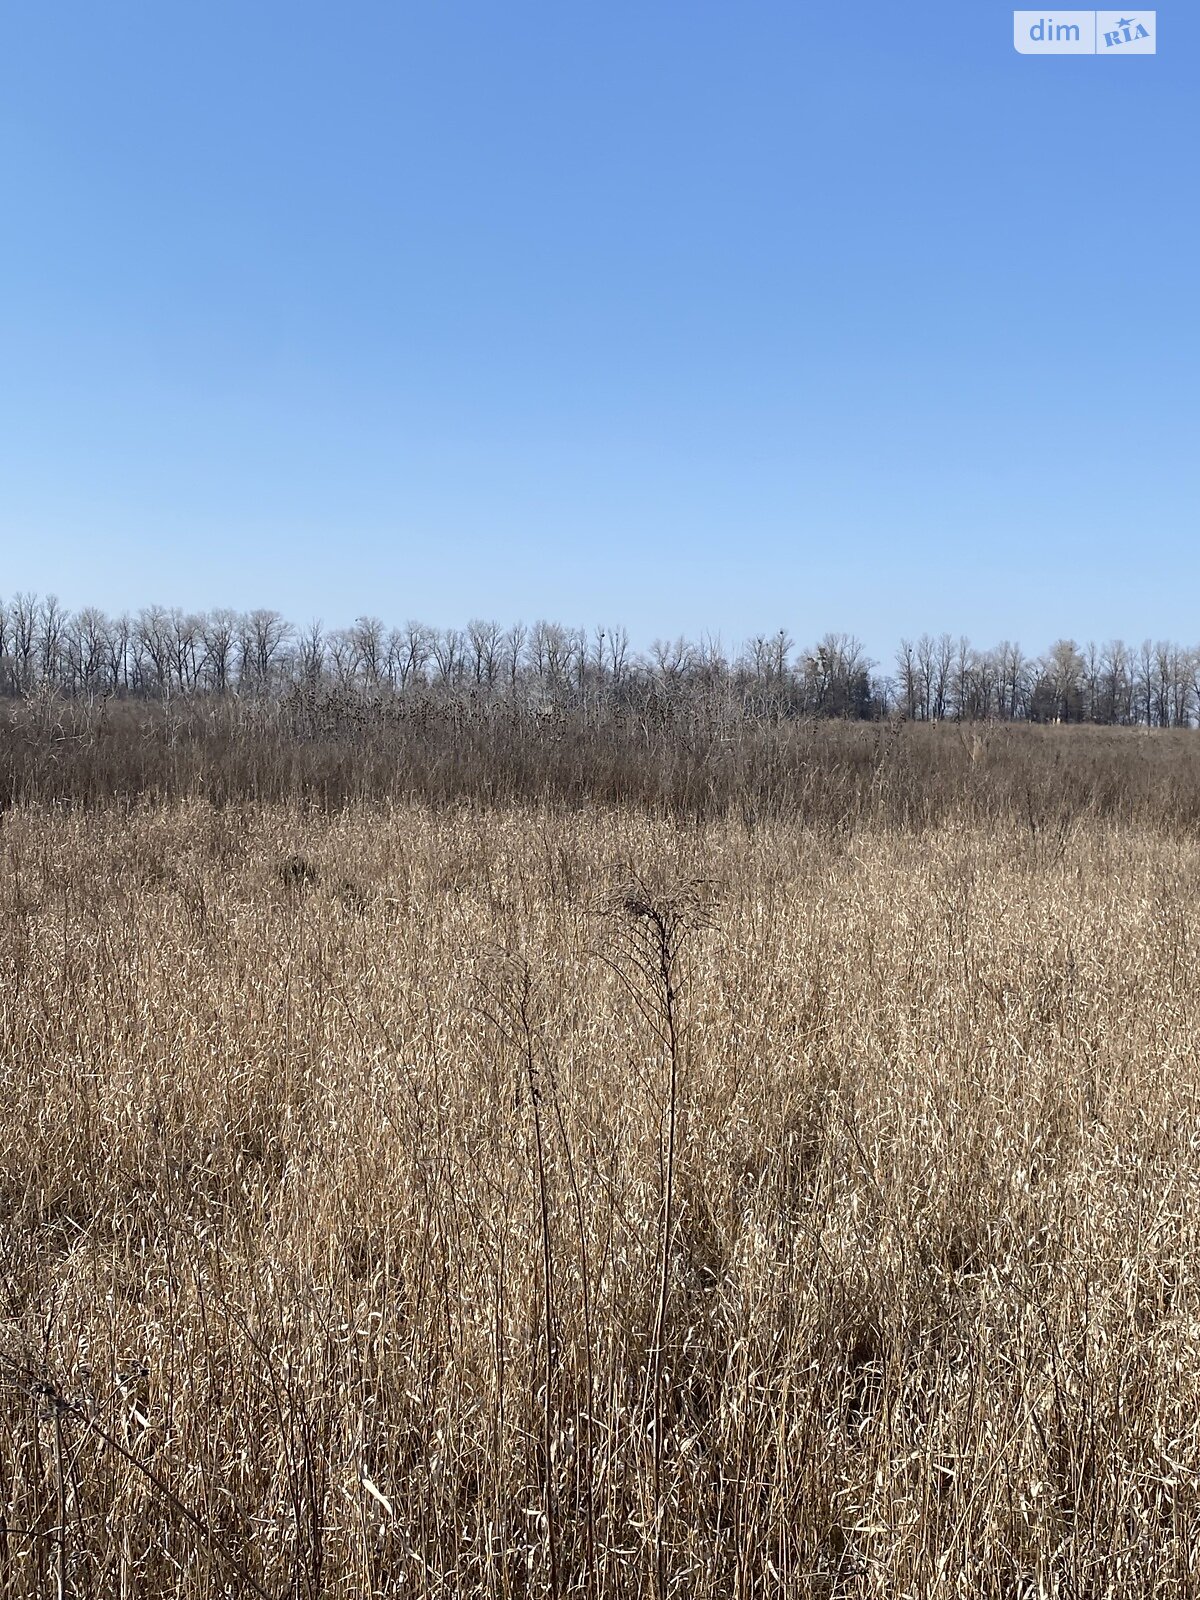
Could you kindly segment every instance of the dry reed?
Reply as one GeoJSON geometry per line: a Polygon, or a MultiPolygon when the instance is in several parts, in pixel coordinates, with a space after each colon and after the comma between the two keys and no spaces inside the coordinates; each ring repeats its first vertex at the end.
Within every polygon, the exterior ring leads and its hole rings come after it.
{"type": "Polygon", "coordinates": [[[180,797],[69,809],[16,804],[0,825],[0,1598],[40,1596],[814,1596],[1175,1597],[1200,1593],[1200,1356],[1197,918],[1200,848],[1189,832],[1031,796],[1027,816],[1013,806],[902,828],[883,815],[674,814],[608,805],[345,803],[338,811],[180,797]]]}

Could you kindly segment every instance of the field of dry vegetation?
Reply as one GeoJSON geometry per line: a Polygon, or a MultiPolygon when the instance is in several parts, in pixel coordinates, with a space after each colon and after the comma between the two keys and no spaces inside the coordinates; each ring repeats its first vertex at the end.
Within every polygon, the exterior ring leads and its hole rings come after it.
{"type": "Polygon", "coordinates": [[[1163,1597],[1200,1595],[1200,1014],[1195,737],[1016,730],[1001,748],[941,730],[792,731],[795,747],[745,758],[754,779],[705,807],[663,785],[642,795],[585,776],[538,795],[447,761],[399,794],[381,782],[320,788],[311,744],[274,787],[161,739],[122,788],[81,749],[8,727],[0,831],[0,1597],[648,1597],[1163,1597]]]}

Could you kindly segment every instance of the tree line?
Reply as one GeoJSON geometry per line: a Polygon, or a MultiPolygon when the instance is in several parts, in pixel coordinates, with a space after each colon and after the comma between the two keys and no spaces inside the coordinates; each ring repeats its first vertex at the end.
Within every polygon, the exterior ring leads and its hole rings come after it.
{"type": "Polygon", "coordinates": [[[809,716],[858,720],[1083,722],[1182,728],[1200,721],[1200,650],[1166,642],[1084,644],[1063,638],[1038,656],[1007,640],[984,650],[948,633],[902,640],[887,668],[869,658],[860,640],[847,633],[828,633],[812,646],[798,647],[786,630],[753,637],[737,650],[725,650],[719,638],[656,640],[647,651],[635,651],[625,628],[572,628],[541,620],[531,625],[472,620],[464,627],[435,628],[412,620],[396,628],[373,616],[361,616],[350,627],[295,626],[274,609],[190,611],[154,605],[113,618],[91,605],[72,612],[55,597],[22,593],[0,603],[0,695],[12,698],[47,690],[72,698],[154,699],[302,694],[334,690],[375,698],[423,692],[517,703],[536,710],[559,705],[601,710],[647,700],[716,700],[754,718],[809,716]]]}

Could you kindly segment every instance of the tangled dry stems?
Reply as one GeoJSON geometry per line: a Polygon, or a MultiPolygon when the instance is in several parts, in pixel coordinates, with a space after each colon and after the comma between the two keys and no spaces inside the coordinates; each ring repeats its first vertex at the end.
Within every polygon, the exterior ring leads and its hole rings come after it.
{"type": "Polygon", "coordinates": [[[11,808],[0,826],[0,1353],[0,1595],[543,1596],[1178,1596],[1198,1593],[1200,1425],[1197,843],[1146,825],[1087,817],[1050,843],[1020,817],[920,827],[662,817],[608,807],[353,805],[335,814],[178,800],[87,811],[11,808]]]}

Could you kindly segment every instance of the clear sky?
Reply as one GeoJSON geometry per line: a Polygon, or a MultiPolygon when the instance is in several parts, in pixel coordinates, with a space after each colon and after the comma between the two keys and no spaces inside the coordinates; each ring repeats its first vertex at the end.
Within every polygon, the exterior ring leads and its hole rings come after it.
{"type": "Polygon", "coordinates": [[[0,592],[55,590],[68,605],[273,605],[296,620],[524,618],[627,625],[639,644],[663,633],[854,630],[882,657],[901,634],[946,629],[1041,648],[1058,635],[1200,638],[1200,12],[1159,10],[1159,55],[1124,60],[1016,55],[1010,9],[979,0],[813,5],[775,0],[205,0],[203,4],[6,0],[0,21],[0,592]]]}

